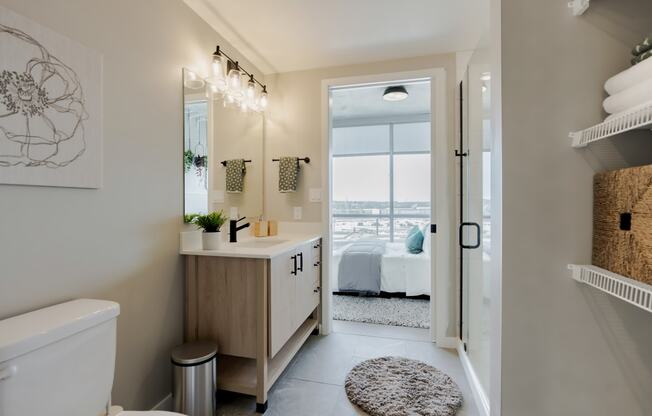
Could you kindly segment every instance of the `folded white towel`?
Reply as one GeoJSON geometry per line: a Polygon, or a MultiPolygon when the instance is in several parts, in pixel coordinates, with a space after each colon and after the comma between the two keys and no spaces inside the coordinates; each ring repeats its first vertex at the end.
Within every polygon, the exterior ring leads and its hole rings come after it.
{"type": "Polygon", "coordinates": [[[613,95],[604,100],[603,107],[606,112],[610,114],[618,113],[632,108],[638,105],[643,104],[652,100],[652,78],[647,79],[647,80],[637,84],[623,91],[613,95]]]}
{"type": "Polygon", "coordinates": [[[608,79],[604,87],[606,92],[613,95],[623,91],[648,79],[652,79],[652,59],[647,59],[608,79]]]}

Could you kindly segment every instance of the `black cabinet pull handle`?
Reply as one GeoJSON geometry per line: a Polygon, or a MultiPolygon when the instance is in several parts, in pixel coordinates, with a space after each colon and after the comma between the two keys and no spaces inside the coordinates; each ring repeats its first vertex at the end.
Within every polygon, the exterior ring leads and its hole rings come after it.
{"type": "Polygon", "coordinates": [[[459,243],[462,248],[467,249],[475,249],[481,246],[481,229],[479,224],[474,222],[462,222],[459,227],[459,243]],[[463,231],[465,226],[473,226],[476,230],[476,243],[469,245],[464,244],[463,239],[463,231]]]}
{"type": "Polygon", "coordinates": [[[314,267],[318,267],[320,264],[320,262],[318,261],[314,263],[314,267]]]}
{"type": "Polygon", "coordinates": [[[295,255],[293,256],[291,256],[291,258],[293,261],[293,269],[290,273],[294,275],[297,275],[297,256],[295,255]]]}
{"type": "Polygon", "coordinates": [[[303,254],[302,252],[298,254],[298,256],[300,259],[300,264],[298,270],[303,272],[303,254]]]}
{"type": "Polygon", "coordinates": [[[320,244],[318,242],[317,244],[312,247],[316,249],[320,248],[320,244]]]}

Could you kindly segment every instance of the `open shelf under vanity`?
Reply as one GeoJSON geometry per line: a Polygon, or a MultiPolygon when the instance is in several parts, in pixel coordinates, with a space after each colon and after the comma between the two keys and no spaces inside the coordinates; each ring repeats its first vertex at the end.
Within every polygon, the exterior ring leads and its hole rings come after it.
{"type": "MultiPolygon", "coordinates": [[[[218,389],[251,395],[256,395],[257,380],[257,372],[256,359],[223,355],[218,356],[218,372],[219,376],[217,382],[218,389]]],[[[268,361],[267,376],[267,385],[273,385],[310,335],[317,327],[318,323],[316,319],[308,318],[301,326],[276,355],[268,361]]]]}

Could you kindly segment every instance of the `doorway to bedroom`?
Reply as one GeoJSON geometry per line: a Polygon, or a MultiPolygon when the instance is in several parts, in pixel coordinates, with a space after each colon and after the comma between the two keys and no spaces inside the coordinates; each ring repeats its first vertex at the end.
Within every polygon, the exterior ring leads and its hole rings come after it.
{"type": "Polygon", "coordinates": [[[432,143],[431,108],[431,79],[404,79],[378,83],[333,87],[329,89],[330,113],[331,178],[330,207],[331,240],[330,285],[334,331],[368,335],[393,336],[406,339],[430,340],[431,314],[430,300],[433,284],[431,269],[431,189],[432,143]]]}

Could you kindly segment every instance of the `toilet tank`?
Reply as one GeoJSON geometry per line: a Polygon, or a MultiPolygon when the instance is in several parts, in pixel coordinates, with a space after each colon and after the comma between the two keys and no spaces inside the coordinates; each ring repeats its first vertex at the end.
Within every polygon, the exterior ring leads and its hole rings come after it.
{"type": "Polygon", "coordinates": [[[116,344],[116,322],[120,306],[114,302],[100,300],[80,299],[49,307],[0,321],[0,416],[46,415],[51,416],[96,416],[105,415],[113,382],[116,344]]]}

